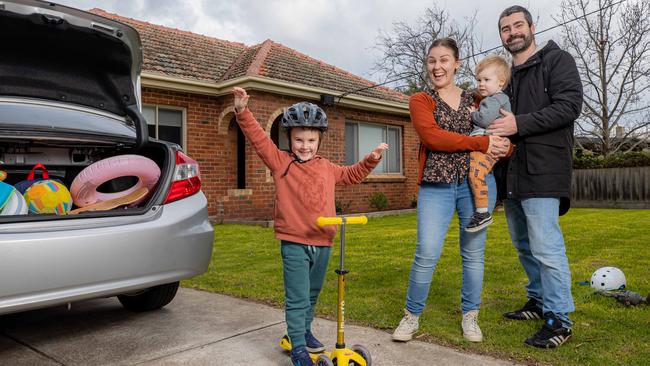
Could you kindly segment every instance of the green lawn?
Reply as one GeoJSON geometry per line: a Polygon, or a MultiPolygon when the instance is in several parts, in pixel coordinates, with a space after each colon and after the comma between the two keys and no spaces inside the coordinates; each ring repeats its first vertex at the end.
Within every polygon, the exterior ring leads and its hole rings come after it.
{"type": "MultiPolygon", "coordinates": [[[[541,350],[523,345],[523,340],[541,327],[541,321],[518,322],[505,320],[500,314],[520,306],[526,301],[524,286],[527,281],[508,236],[503,212],[495,213],[495,222],[489,228],[486,255],[485,281],[480,319],[485,341],[475,345],[463,340],[460,328],[460,298],[461,270],[458,246],[458,225],[453,223],[448,235],[445,249],[434,275],[427,307],[421,318],[419,339],[449,346],[469,352],[491,355],[530,364],[575,365],[650,365],[650,306],[626,307],[609,298],[596,295],[589,286],[574,285],[573,293],[577,311],[571,316],[574,323],[574,338],[557,350],[541,350]]],[[[371,219],[366,226],[348,226],[346,238],[346,266],[352,272],[347,276],[346,313],[347,321],[391,331],[402,317],[409,271],[415,248],[416,218],[414,214],[371,219]]],[[[573,209],[561,219],[574,282],[588,280],[594,270],[602,266],[617,266],[626,273],[628,288],[645,295],[650,291],[650,210],[573,209]]],[[[283,303],[282,273],[278,242],[274,239],[272,229],[239,225],[216,225],[212,264],[206,274],[184,282],[185,286],[252,299],[280,307],[283,303]]],[[[321,316],[335,320],[336,304],[336,279],[333,269],[338,265],[338,250],[335,250],[317,311],[321,316]]]]}

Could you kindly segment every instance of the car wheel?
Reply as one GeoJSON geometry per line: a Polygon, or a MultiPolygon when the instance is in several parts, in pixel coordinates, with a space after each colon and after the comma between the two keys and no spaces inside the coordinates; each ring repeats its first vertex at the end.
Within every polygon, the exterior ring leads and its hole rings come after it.
{"type": "Polygon", "coordinates": [[[133,294],[125,294],[117,296],[119,301],[126,309],[138,312],[154,310],[161,308],[168,304],[172,301],[176,294],[179,286],[179,282],[169,283],[149,288],[141,292],[133,294]]]}

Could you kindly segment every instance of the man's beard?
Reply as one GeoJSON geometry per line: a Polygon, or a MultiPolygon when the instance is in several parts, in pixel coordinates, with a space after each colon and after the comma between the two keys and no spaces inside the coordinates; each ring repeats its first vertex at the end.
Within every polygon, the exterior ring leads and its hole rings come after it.
{"type": "Polygon", "coordinates": [[[534,37],[532,33],[531,34],[511,37],[505,43],[504,41],[503,45],[510,53],[514,55],[522,52],[528,48],[532,44],[534,37]],[[520,38],[524,40],[523,43],[519,43],[511,45],[509,45],[510,40],[520,38]]]}

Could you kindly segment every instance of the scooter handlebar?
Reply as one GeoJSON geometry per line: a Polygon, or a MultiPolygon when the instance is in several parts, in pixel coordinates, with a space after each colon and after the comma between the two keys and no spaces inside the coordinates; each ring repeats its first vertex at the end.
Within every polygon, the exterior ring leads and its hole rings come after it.
{"type": "Polygon", "coordinates": [[[345,224],[362,224],[360,225],[366,224],[368,220],[366,216],[352,216],[350,217],[319,217],[317,220],[317,225],[322,226],[339,225],[343,223],[343,219],[345,219],[345,224]]]}

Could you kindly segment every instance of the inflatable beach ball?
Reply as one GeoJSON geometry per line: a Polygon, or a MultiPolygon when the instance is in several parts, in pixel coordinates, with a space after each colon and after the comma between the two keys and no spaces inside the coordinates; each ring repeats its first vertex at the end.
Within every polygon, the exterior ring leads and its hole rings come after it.
{"type": "Polygon", "coordinates": [[[23,195],[29,208],[30,213],[43,214],[48,214],[53,213],[59,215],[63,215],[70,211],[73,202],[70,193],[66,187],[60,183],[52,180],[44,180],[33,184],[23,195]]]}

